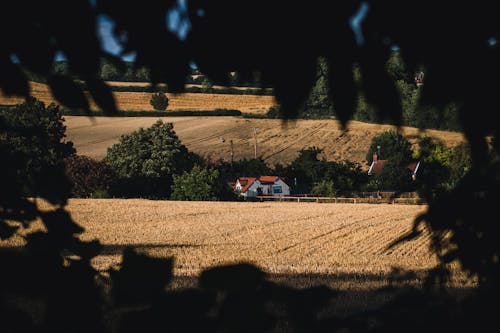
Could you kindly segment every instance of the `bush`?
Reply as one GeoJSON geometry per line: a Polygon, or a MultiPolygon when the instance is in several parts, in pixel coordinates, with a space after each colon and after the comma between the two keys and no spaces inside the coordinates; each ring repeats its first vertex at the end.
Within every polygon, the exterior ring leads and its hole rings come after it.
{"type": "Polygon", "coordinates": [[[335,197],[336,195],[335,187],[333,181],[329,180],[322,180],[314,185],[311,190],[311,194],[316,196],[323,197],[335,197]]]}
{"type": "Polygon", "coordinates": [[[187,171],[180,175],[174,175],[173,178],[172,192],[171,199],[175,200],[194,201],[218,201],[217,192],[219,173],[216,169],[207,169],[203,168],[196,164],[191,171],[187,171]]]}
{"type": "Polygon", "coordinates": [[[140,197],[165,198],[169,196],[172,183],[172,175],[181,173],[191,168],[193,164],[187,149],[179,140],[173,128],[173,124],[159,120],[147,129],[141,128],[136,131],[121,137],[119,142],[108,149],[107,154],[104,160],[117,175],[117,182],[113,188],[113,195],[129,197],[140,197]]]}
{"type": "Polygon", "coordinates": [[[154,109],[159,111],[163,111],[167,109],[169,101],[168,98],[164,92],[156,92],[158,93],[153,93],[150,102],[154,109]]]}
{"type": "Polygon", "coordinates": [[[107,197],[115,176],[111,168],[104,162],[95,160],[86,156],[74,155],[65,159],[66,173],[71,183],[71,195],[74,197],[107,197]]]}

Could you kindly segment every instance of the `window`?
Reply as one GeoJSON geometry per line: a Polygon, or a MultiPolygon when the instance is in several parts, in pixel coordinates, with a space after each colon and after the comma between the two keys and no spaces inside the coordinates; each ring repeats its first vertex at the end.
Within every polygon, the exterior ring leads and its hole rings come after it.
{"type": "Polygon", "coordinates": [[[282,186],[273,186],[273,193],[276,194],[281,194],[282,192],[282,186]]]}

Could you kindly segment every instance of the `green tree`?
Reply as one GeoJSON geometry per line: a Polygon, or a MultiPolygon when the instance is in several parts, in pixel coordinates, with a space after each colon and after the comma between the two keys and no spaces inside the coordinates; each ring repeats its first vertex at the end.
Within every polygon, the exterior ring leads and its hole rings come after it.
{"type": "Polygon", "coordinates": [[[379,160],[388,160],[392,159],[396,155],[406,162],[410,162],[412,155],[412,147],[410,142],[404,137],[395,130],[388,130],[390,131],[385,131],[378,135],[373,138],[369,149],[366,155],[366,159],[369,165],[373,160],[373,154],[376,152],[380,154],[378,157],[379,160]]]}
{"type": "Polygon", "coordinates": [[[43,191],[52,191],[56,193],[59,186],[62,192],[69,190],[68,183],[63,176],[57,176],[57,172],[64,172],[64,158],[70,156],[76,152],[71,141],[66,141],[64,120],[58,106],[51,104],[46,108],[44,103],[30,96],[27,101],[10,108],[0,108],[0,122],[5,130],[0,133],[0,143],[2,150],[7,152],[12,157],[3,162],[17,164],[15,174],[11,176],[21,182],[24,189],[24,195],[36,195],[43,191]],[[59,183],[55,183],[49,186],[51,177],[57,177],[59,183]]]}
{"type": "Polygon", "coordinates": [[[329,94],[329,78],[328,63],[326,59],[320,56],[317,63],[317,72],[315,82],[310,92],[308,99],[305,101],[303,109],[299,113],[300,118],[326,118],[334,115],[334,107],[329,94]]]}
{"type": "Polygon", "coordinates": [[[204,93],[210,92],[213,86],[213,82],[208,78],[209,77],[203,76],[201,80],[201,86],[202,92],[206,92],[204,93]]]}
{"type": "Polygon", "coordinates": [[[325,172],[325,161],[319,158],[318,155],[322,153],[322,149],[315,147],[308,147],[310,148],[301,149],[298,155],[291,163],[280,170],[280,176],[282,176],[290,182],[293,182],[293,191],[296,193],[309,193],[314,183],[321,181],[325,172]]]}
{"type": "Polygon", "coordinates": [[[368,186],[368,190],[404,192],[405,191],[411,191],[415,189],[415,185],[411,177],[411,173],[408,167],[408,158],[402,153],[396,153],[388,160],[381,171],[370,177],[374,178],[369,180],[368,186]]]}
{"type": "Polygon", "coordinates": [[[217,170],[209,168],[203,168],[196,164],[190,171],[186,171],[180,175],[174,175],[173,180],[171,200],[198,201],[215,201],[219,200],[218,188],[220,187],[219,180],[220,182],[219,173],[217,170]]]}
{"type": "Polygon", "coordinates": [[[445,185],[447,189],[454,189],[464,177],[469,173],[472,168],[472,159],[471,155],[470,146],[468,143],[462,143],[452,148],[449,160],[449,177],[446,185],[445,185]]]}
{"type": "Polygon", "coordinates": [[[105,163],[86,156],[76,154],[65,158],[66,175],[71,183],[71,195],[74,197],[107,197],[113,183],[115,176],[110,167],[105,163]]]}
{"type": "Polygon", "coordinates": [[[100,76],[103,80],[110,81],[118,81],[122,79],[122,74],[118,68],[111,63],[107,62],[103,62],[100,68],[100,76]]]}
{"type": "Polygon", "coordinates": [[[166,110],[168,106],[169,100],[165,93],[163,92],[155,92],[157,93],[153,93],[151,99],[150,98],[150,103],[156,111],[157,110],[162,111],[166,110]]]}
{"type": "Polygon", "coordinates": [[[336,196],[337,192],[335,188],[334,182],[330,180],[321,180],[321,181],[315,184],[314,185],[311,189],[311,194],[316,195],[314,196],[328,197],[332,197],[336,196]]]}
{"type": "Polygon", "coordinates": [[[344,193],[350,196],[352,192],[358,191],[368,182],[368,176],[366,172],[358,163],[354,163],[350,161],[329,161],[324,163],[324,179],[332,181],[335,186],[337,196],[338,195],[344,193]]]}
{"type": "Polygon", "coordinates": [[[107,154],[104,160],[118,176],[120,182],[115,189],[117,195],[132,196],[160,197],[164,198],[169,196],[173,176],[191,168],[192,164],[187,148],[181,143],[173,129],[173,124],[159,120],[149,128],[143,128],[121,137],[119,142],[108,149],[107,154]]]}

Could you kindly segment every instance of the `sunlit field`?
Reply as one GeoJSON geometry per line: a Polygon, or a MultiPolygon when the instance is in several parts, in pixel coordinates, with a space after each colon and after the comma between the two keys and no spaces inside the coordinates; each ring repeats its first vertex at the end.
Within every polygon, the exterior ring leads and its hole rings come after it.
{"type": "MultiPolygon", "coordinates": [[[[429,250],[429,235],[426,231],[420,238],[393,248],[387,248],[396,239],[410,230],[415,217],[425,211],[428,207],[420,205],[376,204],[283,203],[275,202],[252,203],[244,202],[193,202],[104,199],[71,199],[68,208],[76,222],[85,228],[81,240],[99,239],[104,246],[102,253],[92,261],[93,266],[103,272],[120,264],[122,251],[129,245],[154,257],[175,257],[174,272],[175,276],[194,277],[206,268],[229,263],[246,262],[254,264],[272,275],[285,280],[291,276],[302,279],[299,284],[329,283],[332,287],[343,289],[380,287],[391,282],[391,277],[404,275],[410,283],[419,283],[423,271],[434,267],[437,262],[435,257],[429,250]]],[[[456,285],[463,286],[470,284],[455,266],[456,285]]],[[[4,246],[21,245],[25,242],[19,237],[0,243],[4,246]]]]}

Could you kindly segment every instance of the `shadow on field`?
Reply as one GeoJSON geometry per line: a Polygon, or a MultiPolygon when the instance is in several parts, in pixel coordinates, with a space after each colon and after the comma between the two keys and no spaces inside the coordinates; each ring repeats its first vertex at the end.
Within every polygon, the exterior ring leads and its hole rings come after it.
{"type": "Polygon", "coordinates": [[[202,247],[205,245],[195,244],[167,244],[161,243],[163,244],[129,244],[125,245],[113,244],[106,244],[102,245],[102,249],[100,252],[101,255],[121,255],[127,247],[131,247],[135,248],[139,252],[148,250],[161,249],[167,249],[190,248],[197,248],[202,247]]]}

